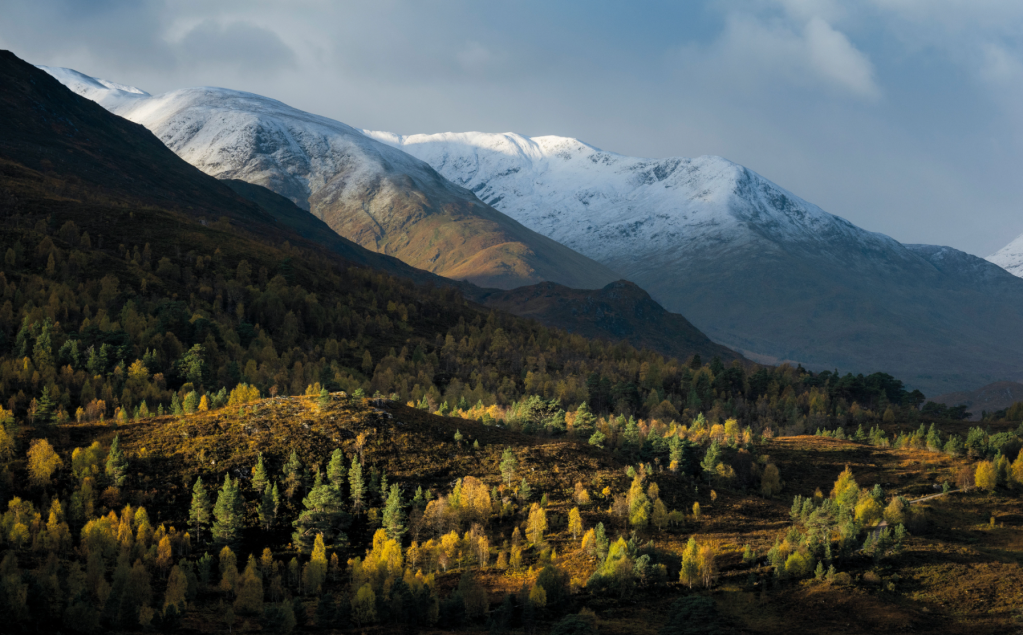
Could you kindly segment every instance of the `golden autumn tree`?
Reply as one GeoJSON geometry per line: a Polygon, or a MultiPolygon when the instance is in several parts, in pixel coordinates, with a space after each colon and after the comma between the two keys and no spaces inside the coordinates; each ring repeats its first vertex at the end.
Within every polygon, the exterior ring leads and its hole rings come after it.
{"type": "Polygon", "coordinates": [[[29,478],[33,485],[44,487],[50,484],[50,480],[54,471],[63,465],[62,461],[53,449],[49,442],[43,439],[34,439],[28,451],[28,464],[29,478]]]}

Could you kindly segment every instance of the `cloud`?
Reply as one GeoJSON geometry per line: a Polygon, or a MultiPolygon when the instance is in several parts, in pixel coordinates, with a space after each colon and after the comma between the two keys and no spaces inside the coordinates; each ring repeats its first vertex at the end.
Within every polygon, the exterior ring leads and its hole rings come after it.
{"type": "Polygon", "coordinates": [[[846,36],[820,17],[812,17],[800,26],[789,20],[774,18],[760,18],[748,13],[732,13],[727,17],[725,26],[719,38],[708,47],[701,48],[685,47],[681,55],[690,63],[701,66],[704,73],[729,78],[735,89],[746,91],[750,89],[776,91],[780,84],[812,90],[822,89],[868,101],[875,101],[883,94],[876,81],[874,68],[868,56],[854,46],[846,36]]]}
{"type": "Polygon", "coordinates": [[[870,99],[878,98],[881,92],[874,79],[874,69],[868,57],[852,45],[844,34],[834,29],[821,18],[815,17],[808,22],[803,33],[805,44],[806,60],[821,78],[854,94],[870,99]]]}
{"type": "Polygon", "coordinates": [[[296,59],[293,51],[274,31],[243,21],[222,23],[212,20],[205,20],[186,33],[175,45],[181,63],[230,67],[242,74],[256,74],[271,73],[296,66],[296,59]]]}

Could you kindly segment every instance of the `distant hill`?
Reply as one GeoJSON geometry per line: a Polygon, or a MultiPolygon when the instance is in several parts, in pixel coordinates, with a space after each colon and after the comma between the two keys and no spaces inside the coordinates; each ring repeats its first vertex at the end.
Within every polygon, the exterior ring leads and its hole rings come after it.
{"type": "Polygon", "coordinates": [[[983,411],[989,413],[1005,409],[1015,403],[1023,400],[1023,383],[1004,381],[993,383],[972,391],[962,391],[944,394],[931,398],[931,401],[951,407],[965,405],[973,420],[980,420],[983,411]]]}

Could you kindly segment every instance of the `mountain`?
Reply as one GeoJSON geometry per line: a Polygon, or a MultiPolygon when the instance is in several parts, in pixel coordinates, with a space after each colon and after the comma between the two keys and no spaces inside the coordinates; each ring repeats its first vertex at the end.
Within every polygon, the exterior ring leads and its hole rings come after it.
{"type": "Polygon", "coordinates": [[[549,326],[554,326],[585,337],[626,341],[634,346],[657,351],[662,354],[684,360],[695,353],[706,361],[718,356],[722,361],[743,360],[739,353],[713,342],[681,315],[670,313],[654,301],[647,293],[631,282],[622,280],[610,284],[599,290],[572,290],[550,282],[508,290],[482,290],[469,296],[487,306],[534,319],[549,326]]]}
{"type": "Polygon", "coordinates": [[[579,288],[597,288],[619,278],[613,271],[537,233],[482,202],[470,192],[449,182],[423,161],[365,136],[362,132],[337,121],[307,113],[259,95],[220,88],[191,88],[153,96],[141,90],[86,76],[73,70],[40,67],[76,92],[131,121],[144,125],[181,157],[204,172],[221,179],[237,179],[269,188],[322,219],[337,233],[373,251],[395,256],[408,264],[455,280],[466,280],[485,286],[508,288],[548,280],[579,288]]]}
{"type": "MultiPolygon", "coordinates": [[[[87,205],[112,204],[164,209],[210,226],[223,217],[227,219],[233,232],[242,232],[277,244],[290,240],[297,245],[324,247],[349,263],[382,271],[423,283],[441,279],[409,266],[395,258],[371,252],[340,236],[321,221],[290,204],[270,211],[233,192],[231,188],[184,162],[144,127],[111,114],[91,101],[77,97],[60,84],[6,51],[0,51],[0,70],[8,82],[0,100],[0,156],[5,162],[5,180],[31,181],[34,170],[59,180],[58,188],[45,194],[87,205]],[[31,117],[23,116],[26,110],[35,114],[31,117]]],[[[145,239],[155,235],[155,230],[146,228],[145,239]]]]}
{"type": "Polygon", "coordinates": [[[950,407],[965,405],[972,415],[972,420],[979,421],[983,412],[991,413],[1006,409],[1015,403],[1023,400],[1023,383],[1006,381],[993,383],[971,391],[960,391],[937,396],[930,400],[950,407]]]}
{"type": "Polygon", "coordinates": [[[456,133],[405,136],[366,130],[367,135],[401,149],[431,164],[438,172],[524,224],[612,268],[647,291],[669,311],[682,313],[711,338],[761,362],[795,361],[811,367],[867,372],[883,369],[928,392],[945,392],[1023,376],[1023,344],[1017,336],[1023,327],[1023,284],[984,262],[948,248],[906,246],[882,234],[866,231],[813,205],[746,168],[719,157],[644,159],[613,154],[574,139],[551,136],[528,138],[516,134],[456,133]]]}
{"type": "Polygon", "coordinates": [[[1023,277],[1023,235],[1020,235],[1007,245],[995,253],[987,257],[988,261],[995,264],[1016,276],[1023,277]]]}

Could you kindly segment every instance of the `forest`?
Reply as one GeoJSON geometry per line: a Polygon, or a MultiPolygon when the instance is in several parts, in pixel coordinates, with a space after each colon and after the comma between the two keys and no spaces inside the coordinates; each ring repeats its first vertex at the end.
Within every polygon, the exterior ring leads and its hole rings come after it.
{"type": "MultiPolygon", "coordinates": [[[[928,522],[905,494],[857,484],[855,472],[834,463],[834,478],[793,499],[788,528],[764,539],[727,544],[700,534],[720,496],[783,502],[787,476],[772,459],[772,439],[802,434],[895,451],[922,451],[952,459],[942,491],[1014,492],[1023,483],[1022,426],[1006,422],[999,433],[932,416],[923,395],[882,372],[867,376],[707,361],[667,359],[647,350],[583,338],[472,305],[451,288],[422,288],[384,274],[333,263],[296,247],[230,250],[217,225],[193,231],[189,252],[155,243],[113,244],[107,229],[53,216],[6,218],[2,296],[3,356],[0,362],[2,491],[7,504],[0,523],[4,550],[0,601],[18,628],[86,631],[190,628],[287,632],[301,628],[464,629],[591,632],[601,611],[657,589],[711,589],[726,571],[750,589],[814,579],[824,585],[842,584],[848,561],[890,562],[928,522]]],[[[725,629],[729,621],[704,595],[687,593],[667,608],[666,630],[693,614],[725,629]]]]}

